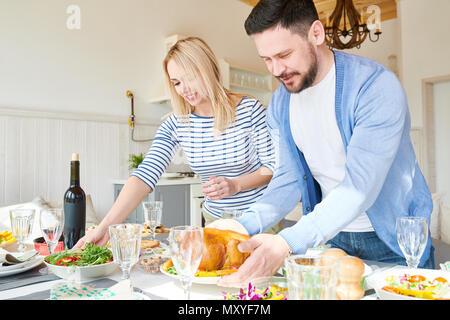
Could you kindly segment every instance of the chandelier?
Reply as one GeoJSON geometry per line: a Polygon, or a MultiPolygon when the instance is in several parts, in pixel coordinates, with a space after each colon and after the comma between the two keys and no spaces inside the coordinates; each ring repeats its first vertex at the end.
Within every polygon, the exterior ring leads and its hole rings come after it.
{"type": "Polygon", "coordinates": [[[349,49],[355,47],[359,49],[361,47],[361,43],[365,41],[368,36],[373,43],[378,40],[381,33],[378,28],[373,34],[366,24],[363,21],[362,16],[356,9],[352,0],[337,0],[335,9],[331,15],[327,19],[325,27],[325,37],[329,48],[344,49],[349,49]]]}

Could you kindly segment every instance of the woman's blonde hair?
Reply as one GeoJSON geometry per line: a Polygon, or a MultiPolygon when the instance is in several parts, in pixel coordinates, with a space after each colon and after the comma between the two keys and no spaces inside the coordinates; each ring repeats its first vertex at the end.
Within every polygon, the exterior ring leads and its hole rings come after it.
{"type": "MultiPolygon", "coordinates": [[[[178,41],[170,48],[163,62],[163,66],[166,84],[169,89],[174,113],[182,119],[188,120],[191,113],[191,106],[186,100],[177,93],[168,73],[167,66],[170,59],[183,70],[186,75],[202,80],[205,90],[198,93],[210,99],[212,105],[214,116],[214,130],[222,132],[230,125],[234,122],[236,102],[233,100],[233,96],[241,98],[245,95],[231,92],[223,86],[220,68],[215,55],[205,41],[197,37],[189,37],[178,41]]],[[[184,84],[189,86],[189,82],[184,84]]]]}

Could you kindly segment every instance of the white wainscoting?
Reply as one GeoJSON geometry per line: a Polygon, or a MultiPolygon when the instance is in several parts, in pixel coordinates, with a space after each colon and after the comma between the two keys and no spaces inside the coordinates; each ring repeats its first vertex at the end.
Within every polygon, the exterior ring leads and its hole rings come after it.
{"type": "MultiPolygon", "coordinates": [[[[81,164],[80,173],[81,184],[86,193],[91,195],[97,216],[103,217],[108,211],[113,203],[113,179],[125,179],[129,176],[128,165],[128,154],[136,154],[147,151],[152,142],[137,143],[130,140],[131,133],[126,119],[113,116],[27,111],[0,108],[0,206],[31,201],[36,195],[50,201],[62,201],[63,195],[69,184],[71,153],[79,152],[81,164]]],[[[159,124],[151,121],[144,121],[136,126],[135,139],[142,139],[154,136],[159,124]]],[[[424,156],[422,128],[411,128],[411,137],[421,169],[424,156]]]]}
{"type": "MultiPolygon", "coordinates": [[[[147,151],[152,142],[135,143],[130,140],[131,133],[126,118],[111,116],[49,112],[23,111],[0,108],[0,206],[10,204],[27,202],[38,196],[50,201],[62,201],[64,193],[70,183],[70,162],[72,153],[79,153],[81,162],[80,173],[81,184],[86,193],[91,195],[94,207],[99,217],[103,217],[107,212],[113,203],[113,190],[112,179],[124,179],[128,177],[128,160],[129,154],[136,154],[147,151]]],[[[143,138],[154,137],[158,123],[144,122],[136,125],[135,138],[143,138]]]]}

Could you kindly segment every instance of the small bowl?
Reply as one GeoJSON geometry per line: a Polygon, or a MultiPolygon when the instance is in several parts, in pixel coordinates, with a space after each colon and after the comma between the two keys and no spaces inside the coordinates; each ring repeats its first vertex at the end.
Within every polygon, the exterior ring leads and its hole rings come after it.
{"type": "Polygon", "coordinates": [[[147,272],[152,274],[160,272],[160,267],[166,262],[168,258],[164,256],[151,254],[152,255],[142,255],[139,259],[138,263],[137,264],[139,268],[147,272]]]}
{"type": "MultiPolygon", "coordinates": [[[[43,237],[40,237],[33,240],[35,250],[39,252],[40,255],[44,256],[48,256],[49,254],[49,250],[46,242],[43,237]]],[[[63,251],[64,249],[64,236],[61,236],[57,245],[55,248],[55,252],[63,251]]]]}

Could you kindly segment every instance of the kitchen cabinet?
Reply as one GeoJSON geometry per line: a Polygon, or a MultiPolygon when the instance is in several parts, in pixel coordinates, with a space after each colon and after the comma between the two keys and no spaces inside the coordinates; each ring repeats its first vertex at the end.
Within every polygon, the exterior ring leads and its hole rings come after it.
{"type": "Polygon", "coordinates": [[[269,73],[258,72],[230,64],[225,59],[219,59],[219,63],[222,74],[224,86],[231,91],[251,95],[260,101],[264,106],[268,106],[272,94],[277,83],[274,77],[269,73]]]}
{"type": "MultiPolygon", "coordinates": [[[[182,179],[172,181],[168,180],[161,183],[157,184],[154,191],[147,195],[144,201],[158,200],[163,202],[162,225],[168,228],[179,225],[198,225],[201,220],[201,200],[203,196],[200,183],[187,178],[184,184],[182,179]]],[[[145,218],[141,203],[132,214],[127,218],[125,222],[130,223],[144,223],[145,218]]],[[[114,181],[114,198],[116,200],[125,183],[120,181],[114,181]]]]}
{"type": "MultiPolygon", "coordinates": [[[[272,94],[279,84],[279,83],[269,72],[259,72],[235,65],[231,64],[222,58],[218,60],[222,75],[223,84],[228,90],[253,96],[261,102],[264,106],[268,106],[272,94]]],[[[149,103],[157,103],[170,106],[170,97],[167,91],[167,88],[161,86],[158,90],[158,94],[153,97],[149,100],[149,103]]],[[[179,40],[186,38],[184,35],[175,34],[165,39],[165,48],[166,52],[179,40]]]]}

